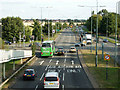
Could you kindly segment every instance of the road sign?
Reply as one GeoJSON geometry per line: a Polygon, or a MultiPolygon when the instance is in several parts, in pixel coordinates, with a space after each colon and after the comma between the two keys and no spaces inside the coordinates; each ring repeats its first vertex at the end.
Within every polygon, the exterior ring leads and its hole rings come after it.
{"type": "Polygon", "coordinates": [[[52,30],[53,33],[55,33],[55,30],[52,30]]]}
{"type": "Polygon", "coordinates": [[[110,60],[110,55],[109,54],[105,54],[104,56],[104,60],[110,60]]]}

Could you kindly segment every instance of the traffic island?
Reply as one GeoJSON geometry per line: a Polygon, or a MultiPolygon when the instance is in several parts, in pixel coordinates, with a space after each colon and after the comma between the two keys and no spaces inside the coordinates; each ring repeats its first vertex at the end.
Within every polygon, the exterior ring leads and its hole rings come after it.
{"type": "Polygon", "coordinates": [[[90,50],[84,49],[85,50],[81,49],[83,50],[79,50],[79,53],[80,59],[84,69],[88,76],[90,80],[93,85],[93,87],[98,88],[119,88],[120,84],[119,86],[119,77],[118,79],[119,75],[119,71],[120,67],[116,66],[118,67],[114,67],[114,59],[111,58],[109,62],[108,60],[108,73],[107,71],[108,75],[106,80],[106,61],[104,60],[102,60],[102,51],[100,50],[98,50],[98,67],[95,67],[95,50],[94,50],[91,52],[90,50]]]}

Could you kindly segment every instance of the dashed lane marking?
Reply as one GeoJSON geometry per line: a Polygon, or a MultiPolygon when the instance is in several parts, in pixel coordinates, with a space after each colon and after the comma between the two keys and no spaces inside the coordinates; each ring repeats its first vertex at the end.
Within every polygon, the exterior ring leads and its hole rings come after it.
{"type": "Polygon", "coordinates": [[[52,58],[49,62],[50,64],[52,62],[52,58]]]}
{"type": "Polygon", "coordinates": [[[41,65],[45,62],[43,61],[41,61],[40,64],[41,65]]]}
{"type": "Polygon", "coordinates": [[[46,71],[49,65],[47,65],[47,67],[45,68],[45,72],[46,71]]]}
{"type": "Polygon", "coordinates": [[[63,72],[63,80],[64,82],[64,78],[65,74],[63,72]]]}
{"type": "Polygon", "coordinates": [[[35,90],[37,90],[38,86],[39,85],[36,85],[35,90]]]}
{"type": "Polygon", "coordinates": [[[44,75],[44,73],[43,73],[40,79],[40,81],[41,81],[44,75]]]}
{"type": "Polygon", "coordinates": [[[64,90],[64,85],[62,85],[62,90],[64,90]]]}

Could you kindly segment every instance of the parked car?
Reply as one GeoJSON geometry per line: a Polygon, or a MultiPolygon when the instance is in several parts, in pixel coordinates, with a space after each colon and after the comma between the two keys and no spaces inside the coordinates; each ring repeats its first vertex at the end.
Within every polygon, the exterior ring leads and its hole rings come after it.
{"type": "Polygon", "coordinates": [[[4,40],[5,44],[11,45],[12,43],[9,41],[5,41],[4,40]]]}
{"type": "Polygon", "coordinates": [[[60,87],[60,80],[58,72],[47,72],[44,78],[44,89],[54,89],[52,88],[56,89],[59,89],[60,87]]]}
{"type": "Polygon", "coordinates": [[[103,39],[103,42],[106,43],[109,41],[107,39],[103,39]]]}
{"type": "Polygon", "coordinates": [[[30,79],[35,80],[36,75],[34,69],[26,69],[24,72],[23,76],[23,80],[30,79]]]}
{"type": "Polygon", "coordinates": [[[57,51],[55,52],[59,55],[64,55],[64,51],[63,47],[59,47],[57,51]]]}
{"type": "Polygon", "coordinates": [[[69,52],[76,52],[76,48],[74,47],[70,47],[69,52]]]}

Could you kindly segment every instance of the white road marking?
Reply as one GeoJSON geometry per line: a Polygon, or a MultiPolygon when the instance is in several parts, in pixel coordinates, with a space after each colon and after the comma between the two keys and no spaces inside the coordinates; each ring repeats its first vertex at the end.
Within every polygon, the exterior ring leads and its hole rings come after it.
{"type": "Polygon", "coordinates": [[[65,58],[64,63],[66,63],[66,59],[65,58]]]}
{"type": "Polygon", "coordinates": [[[41,61],[40,64],[41,65],[45,62],[43,61],[41,61]]]}
{"type": "Polygon", "coordinates": [[[47,65],[47,67],[45,68],[45,72],[46,71],[49,65],[47,65]]]}
{"type": "Polygon", "coordinates": [[[57,59],[56,64],[57,66],[59,62],[59,61],[57,59]]]}
{"type": "Polygon", "coordinates": [[[48,62],[51,63],[52,59],[48,62]]]}
{"type": "Polygon", "coordinates": [[[74,62],[74,61],[72,60],[71,62],[73,66],[74,62]]]}
{"type": "Polygon", "coordinates": [[[37,90],[38,86],[39,85],[36,85],[35,90],[37,90]]]}
{"type": "Polygon", "coordinates": [[[44,73],[43,73],[40,79],[40,81],[41,81],[44,75],[44,73]]]}
{"type": "Polygon", "coordinates": [[[64,78],[65,74],[63,72],[63,80],[64,82],[64,78]]]}
{"type": "Polygon", "coordinates": [[[64,90],[64,85],[62,85],[62,90],[64,90]]]}

